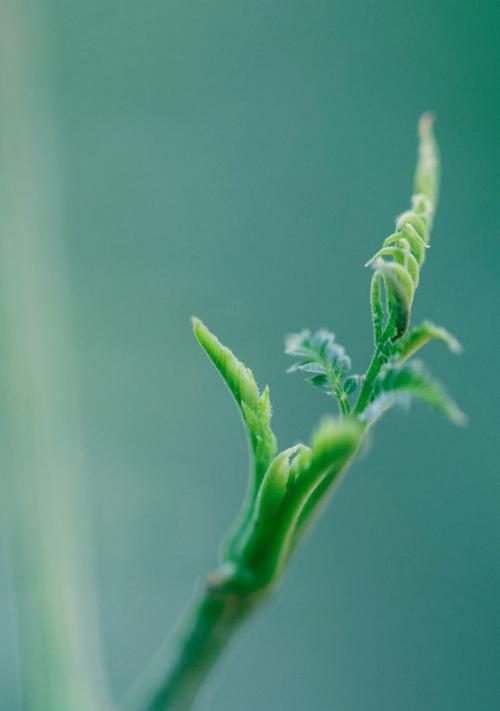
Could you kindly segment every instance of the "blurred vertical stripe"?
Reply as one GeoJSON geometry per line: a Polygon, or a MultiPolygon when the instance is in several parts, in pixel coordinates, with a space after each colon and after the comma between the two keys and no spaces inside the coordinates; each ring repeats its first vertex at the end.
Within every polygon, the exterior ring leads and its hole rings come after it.
{"type": "Polygon", "coordinates": [[[63,230],[58,175],[57,134],[51,113],[50,73],[45,66],[43,28],[39,4],[22,0],[1,0],[0,9],[0,335],[3,420],[8,424],[2,435],[2,480],[9,495],[1,497],[9,529],[19,622],[22,689],[22,708],[31,711],[91,711],[107,707],[98,641],[91,569],[86,543],[87,521],[82,477],[83,463],[75,375],[72,368],[70,301],[61,239],[63,230]]]}

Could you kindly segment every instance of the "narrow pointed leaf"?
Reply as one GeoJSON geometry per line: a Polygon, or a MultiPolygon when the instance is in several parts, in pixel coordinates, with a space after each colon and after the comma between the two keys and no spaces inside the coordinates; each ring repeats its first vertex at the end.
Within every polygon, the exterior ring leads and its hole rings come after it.
{"type": "Polygon", "coordinates": [[[200,320],[195,318],[193,322],[193,328],[196,338],[225,381],[240,407],[254,457],[256,487],[260,482],[276,451],[276,441],[270,425],[271,411],[269,392],[268,387],[260,394],[252,372],[225,346],[218,340],[200,320]]]}

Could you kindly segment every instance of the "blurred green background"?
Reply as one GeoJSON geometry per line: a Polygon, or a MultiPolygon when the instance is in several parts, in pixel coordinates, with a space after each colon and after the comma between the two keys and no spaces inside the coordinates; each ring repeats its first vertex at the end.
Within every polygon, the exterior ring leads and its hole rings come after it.
{"type": "MultiPolygon", "coordinates": [[[[449,328],[466,346],[458,359],[436,344],[424,356],[471,418],[463,431],[417,406],[407,415],[394,412],[377,427],[371,452],[354,466],[332,504],[293,561],[277,596],[245,629],[214,674],[200,702],[199,710],[490,711],[500,708],[500,499],[498,414],[500,199],[500,5],[492,0],[245,2],[240,0],[40,1],[31,4],[43,17],[50,81],[44,89],[51,108],[59,152],[65,244],[71,291],[72,336],[77,356],[99,610],[106,663],[114,696],[121,699],[193,595],[194,582],[213,566],[219,541],[237,512],[246,481],[246,442],[233,402],[191,335],[189,317],[196,313],[253,369],[259,383],[271,385],[275,429],[283,446],[305,438],[332,403],[285,372],[283,334],[305,327],[330,327],[352,355],[355,370],[364,370],[371,353],[367,260],[391,230],[394,217],[409,204],[416,150],[416,122],[422,110],[434,110],[443,166],[441,203],[415,307],[415,321],[427,316],[449,328]]],[[[3,585],[5,633],[0,662],[1,709],[16,709],[17,679],[9,584],[3,585]]]]}

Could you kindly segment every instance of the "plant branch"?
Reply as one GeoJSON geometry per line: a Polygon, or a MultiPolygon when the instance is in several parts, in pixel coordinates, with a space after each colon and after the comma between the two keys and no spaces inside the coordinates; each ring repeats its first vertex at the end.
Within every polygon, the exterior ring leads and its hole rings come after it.
{"type": "Polygon", "coordinates": [[[365,376],[358,400],[353,412],[357,415],[361,414],[369,402],[375,381],[383,365],[388,361],[384,351],[390,338],[394,332],[394,318],[391,317],[377,345],[371,361],[365,376]]]}
{"type": "Polygon", "coordinates": [[[270,590],[250,593],[234,590],[222,567],[209,578],[202,594],[192,602],[178,633],[154,659],[125,707],[131,711],[184,711],[191,708],[201,686],[234,634],[252,611],[268,596],[270,590]]]}

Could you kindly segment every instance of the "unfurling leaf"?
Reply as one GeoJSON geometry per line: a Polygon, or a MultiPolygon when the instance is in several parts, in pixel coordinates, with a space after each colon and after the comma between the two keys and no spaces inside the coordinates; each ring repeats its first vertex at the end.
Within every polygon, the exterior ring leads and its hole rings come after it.
{"type": "Polygon", "coordinates": [[[236,553],[246,569],[253,572],[255,585],[259,587],[269,584],[279,578],[287,561],[320,502],[334,485],[356,453],[366,428],[364,424],[355,419],[347,417],[342,419],[326,418],[313,435],[311,448],[300,445],[283,452],[274,459],[265,475],[256,498],[253,514],[240,541],[236,553]]]}
{"type": "Polygon", "coordinates": [[[433,215],[435,210],[438,191],[438,160],[437,149],[432,129],[433,120],[431,115],[427,114],[422,117],[419,125],[420,145],[415,180],[415,192],[412,198],[412,208],[398,217],[395,232],[384,241],[383,246],[367,264],[376,270],[372,278],[371,295],[371,307],[376,347],[387,340],[396,341],[405,335],[409,327],[414,294],[419,282],[420,270],[425,258],[425,252],[429,244],[433,215]],[[385,310],[382,298],[382,282],[385,288],[385,310]],[[383,326],[384,316],[387,322],[383,326]]]}
{"type": "Polygon", "coordinates": [[[431,322],[426,320],[419,325],[410,330],[403,338],[398,341],[393,350],[394,355],[399,363],[404,362],[423,346],[432,340],[443,340],[452,352],[459,354],[462,350],[461,345],[456,338],[445,329],[437,326],[431,322]]]}
{"type": "Polygon", "coordinates": [[[393,320],[394,332],[386,335],[393,340],[396,340],[406,333],[408,329],[411,317],[411,311],[415,289],[415,285],[409,273],[404,266],[395,261],[389,262],[379,257],[373,262],[373,267],[376,271],[376,274],[382,276],[386,292],[387,304],[387,310],[389,317],[393,320]]]}
{"type": "Polygon", "coordinates": [[[381,414],[394,405],[409,405],[412,400],[417,399],[423,401],[436,411],[450,419],[455,424],[463,426],[466,422],[466,418],[454,401],[450,398],[442,385],[432,377],[419,361],[413,361],[400,365],[387,365],[383,369],[375,382],[372,401],[365,410],[362,418],[371,423],[377,419],[381,414]]]}
{"type": "Polygon", "coordinates": [[[433,129],[434,118],[432,113],[424,113],[421,117],[419,123],[419,134],[420,138],[418,159],[415,176],[415,189],[416,193],[425,196],[434,206],[437,201],[439,186],[439,152],[433,129]]]}

